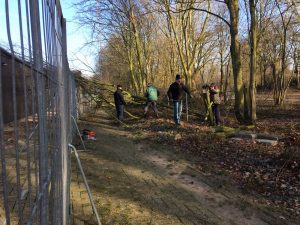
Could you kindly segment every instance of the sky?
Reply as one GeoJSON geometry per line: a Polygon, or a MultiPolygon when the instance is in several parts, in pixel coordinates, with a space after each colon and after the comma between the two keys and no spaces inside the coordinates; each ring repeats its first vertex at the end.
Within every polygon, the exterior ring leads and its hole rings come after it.
{"type": "MultiPolygon", "coordinates": [[[[84,44],[89,40],[89,31],[81,27],[75,22],[74,17],[76,16],[76,12],[72,5],[75,0],[60,0],[63,14],[67,22],[67,44],[69,65],[71,70],[81,70],[83,74],[90,76],[93,72],[97,56],[96,52],[99,50],[95,48],[83,48],[84,44]]],[[[8,0],[9,8],[10,30],[12,42],[14,46],[14,51],[21,53],[20,48],[21,44],[20,39],[20,27],[18,9],[18,0],[8,0]]],[[[8,35],[7,28],[6,19],[5,0],[0,0],[0,46],[6,48],[4,49],[9,49],[8,35]]],[[[21,7],[22,15],[23,37],[25,49],[25,53],[28,48],[28,40],[26,20],[26,9],[25,4],[26,0],[21,0],[21,7]]],[[[41,0],[39,0],[40,4],[41,6],[41,0]]]]}
{"type": "Polygon", "coordinates": [[[90,75],[95,68],[95,64],[97,57],[96,53],[99,49],[92,49],[88,47],[84,48],[84,44],[89,41],[89,31],[84,28],[80,27],[75,21],[76,11],[72,5],[75,1],[73,0],[61,0],[61,4],[63,15],[66,19],[67,23],[67,36],[68,54],[69,62],[71,69],[77,69],[82,70],[82,74],[90,75]]]}
{"type": "MultiPolygon", "coordinates": [[[[75,21],[76,15],[76,11],[72,5],[77,0],[60,0],[63,13],[63,15],[66,19],[67,23],[67,35],[68,53],[69,65],[72,70],[81,70],[83,74],[90,76],[95,68],[96,61],[98,48],[94,46],[95,47],[83,47],[85,43],[89,42],[89,31],[86,29],[79,26],[75,21]]],[[[16,46],[20,46],[20,38],[18,8],[18,0],[9,0],[10,25],[12,41],[16,46]]],[[[7,34],[6,21],[5,0],[0,0],[0,46],[8,48],[8,41],[7,34]]],[[[25,5],[26,0],[21,0],[22,6],[22,20],[26,21],[26,17],[25,12],[26,12],[25,5]]],[[[26,33],[24,33],[24,43],[28,43],[28,39],[26,33]]],[[[23,22],[23,30],[27,31],[26,22],[23,22]]],[[[297,8],[299,13],[299,3],[297,3],[298,7],[297,8]]]]}

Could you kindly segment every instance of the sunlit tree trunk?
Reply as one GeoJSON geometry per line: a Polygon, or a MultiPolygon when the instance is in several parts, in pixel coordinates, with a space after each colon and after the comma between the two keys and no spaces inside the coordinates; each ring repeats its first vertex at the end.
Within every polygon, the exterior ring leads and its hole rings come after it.
{"type": "Polygon", "coordinates": [[[250,113],[250,122],[253,123],[256,121],[256,78],[257,58],[257,27],[256,16],[255,9],[256,11],[255,4],[255,0],[249,0],[250,10],[251,21],[250,34],[250,46],[251,50],[250,59],[250,81],[249,85],[250,109],[249,107],[250,113]]]}
{"type": "Polygon", "coordinates": [[[245,122],[241,112],[243,111],[244,104],[243,97],[243,83],[242,76],[241,63],[240,44],[238,35],[239,13],[239,4],[238,0],[227,0],[225,1],[229,10],[230,16],[230,26],[231,44],[230,48],[232,63],[233,74],[234,80],[235,104],[234,106],[235,116],[238,121],[242,123],[245,122]]]}
{"type": "Polygon", "coordinates": [[[128,51],[128,57],[129,71],[133,86],[135,90],[135,91],[137,95],[140,91],[140,89],[138,83],[136,79],[134,70],[133,57],[132,48],[130,48],[126,51],[128,51]]]}
{"type": "Polygon", "coordinates": [[[229,97],[228,97],[227,93],[228,93],[229,82],[231,75],[230,60],[229,60],[227,65],[226,68],[226,75],[224,89],[224,101],[227,102],[229,97]]]}
{"type": "Polygon", "coordinates": [[[143,93],[145,91],[146,81],[146,77],[144,65],[142,50],[142,46],[140,38],[139,31],[137,27],[137,24],[134,13],[133,8],[132,0],[129,1],[130,5],[130,22],[132,26],[132,31],[133,33],[136,46],[137,59],[139,67],[139,81],[141,90],[139,90],[143,93]]]}

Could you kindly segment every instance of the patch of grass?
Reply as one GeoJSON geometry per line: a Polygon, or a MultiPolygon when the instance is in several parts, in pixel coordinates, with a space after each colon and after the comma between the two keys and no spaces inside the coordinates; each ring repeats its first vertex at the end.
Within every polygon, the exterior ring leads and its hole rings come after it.
{"type": "Polygon", "coordinates": [[[244,125],[246,126],[241,126],[238,128],[234,128],[226,126],[216,126],[212,127],[213,131],[217,133],[219,132],[230,133],[237,132],[243,130],[252,130],[256,127],[253,125],[246,125],[248,126],[244,125]]]}
{"type": "Polygon", "coordinates": [[[138,137],[143,136],[143,132],[138,130],[134,132],[133,131],[133,135],[138,136],[138,137]]]}
{"type": "Polygon", "coordinates": [[[214,132],[218,133],[219,132],[226,132],[224,133],[235,132],[239,130],[239,129],[229,127],[225,126],[215,126],[212,128],[214,132]]]}

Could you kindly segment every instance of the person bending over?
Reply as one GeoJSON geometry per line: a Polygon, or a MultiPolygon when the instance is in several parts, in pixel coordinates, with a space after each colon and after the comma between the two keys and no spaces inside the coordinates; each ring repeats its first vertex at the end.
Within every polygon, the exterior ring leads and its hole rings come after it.
{"type": "Polygon", "coordinates": [[[153,84],[149,83],[147,87],[145,95],[147,98],[146,107],[145,105],[144,112],[144,116],[146,117],[148,110],[148,109],[151,105],[154,112],[155,113],[157,118],[159,117],[158,113],[157,104],[158,97],[160,94],[160,93],[156,87],[153,84]]]}

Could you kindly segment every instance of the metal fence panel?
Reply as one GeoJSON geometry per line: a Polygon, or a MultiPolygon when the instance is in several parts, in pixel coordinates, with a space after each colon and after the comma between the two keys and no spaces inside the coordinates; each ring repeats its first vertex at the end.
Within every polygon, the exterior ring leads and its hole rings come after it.
{"type": "Polygon", "coordinates": [[[0,32],[0,138],[1,176],[0,181],[2,189],[2,197],[0,201],[0,224],[68,224],[69,220],[70,164],[68,145],[71,141],[73,127],[71,121],[71,116],[76,116],[76,91],[75,80],[68,67],[67,54],[66,22],[63,16],[59,0],[0,0],[0,5],[4,5],[4,11],[0,12],[5,15],[5,30],[0,32]]]}

